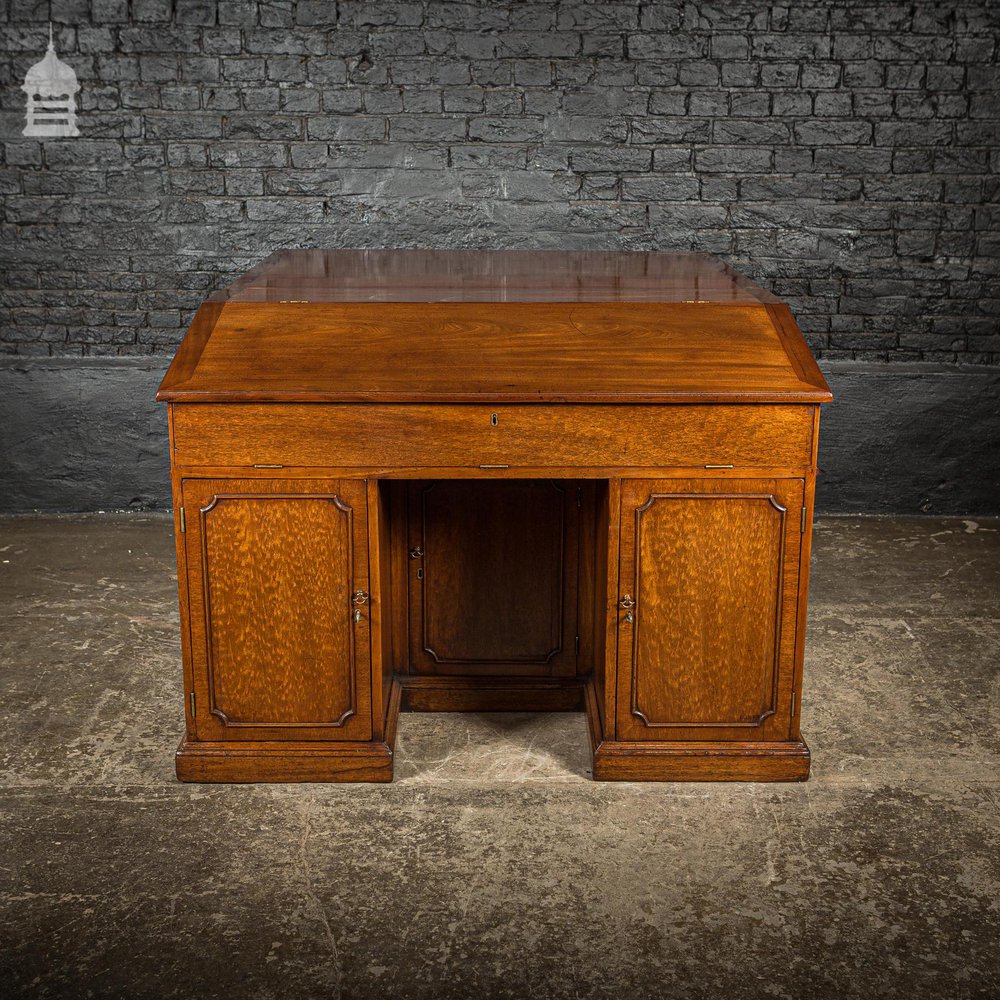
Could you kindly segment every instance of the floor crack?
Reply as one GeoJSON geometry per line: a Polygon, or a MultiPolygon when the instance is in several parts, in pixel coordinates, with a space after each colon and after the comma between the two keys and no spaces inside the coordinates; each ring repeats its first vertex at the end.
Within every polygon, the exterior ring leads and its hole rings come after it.
{"type": "Polygon", "coordinates": [[[316,912],[329,948],[333,963],[335,998],[339,1000],[342,996],[342,969],[338,946],[325,909],[316,891],[307,851],[307,843],[312,830],[312,810],[315,803],[315,795],[310,795],[306,803],[303,819],[303,830],[299,846],[299,857],[300,867],[305,885],[305,898],[316,912]]]}

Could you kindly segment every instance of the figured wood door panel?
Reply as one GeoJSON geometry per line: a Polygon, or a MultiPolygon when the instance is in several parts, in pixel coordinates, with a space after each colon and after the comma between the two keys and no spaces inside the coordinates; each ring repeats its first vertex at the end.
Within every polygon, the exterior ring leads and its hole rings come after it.
{"type": "Polygon", "coordinates": [[[199,739],[327,739],[364,740],[372,738],[369,599],[366,483],[362,480],[186,480],[183,484],[197,727],[199,739]],[[362,604],[355,595],[360,590],[366,595],[362,604]]]}
{"type": "Polygon", "coordinates": [[[576,668],[577,507],[575,489],[551,480],[446,481],[410,483],[409,584],[411,670],[423,674],[573,675],[576,668]]]}
{"type": "Polygon", "coordinates": [[[801,512],[805,492],[803,480],[724,480],[625,481],[622,486],[618,636],[617,733],[619,740],[785,739],[789,731],[794,664],[801,512]]]}

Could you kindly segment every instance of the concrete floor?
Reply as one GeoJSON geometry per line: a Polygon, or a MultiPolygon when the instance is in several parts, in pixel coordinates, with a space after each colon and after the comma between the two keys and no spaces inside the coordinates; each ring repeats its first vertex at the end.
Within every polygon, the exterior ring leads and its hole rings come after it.
{"type": "Polygon", "coordinates": [[[590,779],[583,715],[403,716],[395,783],[388,786],[200,786],[175,783],[172,758],[182,715],[172,543],[168,519],[148,516],[0,520],[0,993],[5,997],[253,998],[372,997],[997,998],[1000,994],[1000,522],[836,519],[818,524],[802,722],[815,759],[811,782],[791,785],[593,783],[590,779]]]}

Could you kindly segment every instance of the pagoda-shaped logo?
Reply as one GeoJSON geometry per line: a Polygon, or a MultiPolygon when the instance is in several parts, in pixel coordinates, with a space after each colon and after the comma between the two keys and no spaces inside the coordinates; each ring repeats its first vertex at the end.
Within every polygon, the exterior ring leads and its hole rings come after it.
{"type": "Polygon", "coordinates": [[[68,137],[80,135],[76,123],[76,94],[80,88],[75,71],[56,56],[52,36],[52,28],[50,23],[49,32],[49,42],[45,57],[28,69],[22,88],[26,95],[26,125],[22,135],[34,137],[68,137]]]}

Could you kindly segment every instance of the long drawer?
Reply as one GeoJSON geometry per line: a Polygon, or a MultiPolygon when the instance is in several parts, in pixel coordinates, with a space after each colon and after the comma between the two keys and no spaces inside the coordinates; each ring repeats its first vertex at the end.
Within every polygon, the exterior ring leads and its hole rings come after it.
{"type": "Polygon", "coordinates": [[[370,468],[585,467],[774,467],[811,465],[815,407],[808,405],[727,404],[681,405],[567,405],[337,404],[185,403],[172,405],[174,463],[184,467],[251,467],[256,466],[370,468]]]}

